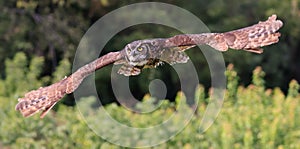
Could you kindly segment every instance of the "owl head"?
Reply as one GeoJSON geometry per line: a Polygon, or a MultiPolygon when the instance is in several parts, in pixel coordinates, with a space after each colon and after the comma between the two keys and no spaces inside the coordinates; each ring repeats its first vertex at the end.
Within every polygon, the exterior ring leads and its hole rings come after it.
{"type": "Polygon", "coordinates": [[[149,53],[152,47],[151,42],[147,42],[142,40],[138,41],[135,41],[131,43],[130,43],[125,47],[126,59],[129,63],[130,65],[135,66],[141,66],[146,64],[147,63],[150,56],[149,53]]]}

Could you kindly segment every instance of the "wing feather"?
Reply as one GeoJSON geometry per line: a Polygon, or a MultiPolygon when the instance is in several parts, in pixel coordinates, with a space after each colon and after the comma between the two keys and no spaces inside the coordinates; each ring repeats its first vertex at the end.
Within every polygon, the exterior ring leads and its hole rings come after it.
{"type": "Polygon", "coordinates": [[[19,98],[16,106],[15,107],[16,110],[21,112],[24,117],[28,117],[40,111],[43,111],[40,116],[42,119],[56,103],[67,94],[73,93],[75,89],[76,90],[83,80],[86,77],[96,70],[97,70],[122,58],[122,54],[119,52],[111,52],[82,67],[68,77],[66,77],[60,81],[51,85],[46,87],[42,87],[36,90],[31,91],[25,94],[24,98],[19,98]]]}
{"type": "MultiPolygon", "coordinates": [[[[186,63],[189,59],[189,58],[182,49],[183,49],[182,47],[172,47],[174,48],[164,49],[164,50],[161,54],[159,59],[172,65],[178,63],[186,63]]],[[[183,48],[186,49],[188,49],[195,46],[187,46],[183,48]]]]}
{"type": "Polygon", "coordinates": [[[277,20],[277,16],[275,15],[270,16],[267,21],[261,22],[252,26],[224,33],[223,34],[225,40],[229,48],[236,49],[243,49],[247,51],[258,53],[262,53],[262,49],[259,47],[267,46],[278,42],[279,40],[280,34],[281,33],[277,32],[283,25],[282,21],[281,20],[277,20]]]}
{"type": "Polygon", "coordinates": [[[242,49],[251,52],[262,53],[261,47],[270,45],[279,42],[280,32],[276,32],[283,26],[283,22],[281,20],[277,20],[277,15],[272,15],[267,20],[251,26],[240,29],[227,32],[223,33],[213,33],[191,34],[177,35],[173,37],[165,39],[165,47],[172,47],[198,45],[205,44],[210,46],[220,51],[227,51],[229,48],[238,50],[242,49]]]}
{"type": "Polygon", "coordinates": [[[125,76],[133,76],[137,75],[141,73],[141,69],[137,67],[127,64],[123,64],[125,65],[122,65],[118,71],[119,74],[123,74],[125,76]]]}

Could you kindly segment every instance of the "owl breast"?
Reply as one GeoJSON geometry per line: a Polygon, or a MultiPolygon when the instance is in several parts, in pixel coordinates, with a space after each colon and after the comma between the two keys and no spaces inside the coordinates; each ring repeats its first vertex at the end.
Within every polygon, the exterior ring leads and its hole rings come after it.
{"type": "Polygon", "coordinates": [[[142,66],[146,65],[149,61],[148,59],[143,59],[145,60],[137,61],[129,61],[128,63],[133,66],[142,66]]]}

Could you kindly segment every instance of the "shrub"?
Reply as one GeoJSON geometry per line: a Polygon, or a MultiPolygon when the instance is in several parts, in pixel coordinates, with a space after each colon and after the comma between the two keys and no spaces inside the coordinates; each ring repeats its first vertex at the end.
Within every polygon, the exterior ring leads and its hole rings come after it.
{"type": "MultiPolygon", "coordinates": [[[[0,117],[1,121],[0,126],[0,148],[7,148],[116,148],[123,148],[107,142],[105,138],[102,138],[89,128],[101,128],[101,134],[112,137],[108,139],[123,140],[122,144],[131,145],[139,145],[145,143],[142,141],[158,141],[176,129],[172,126],[187,124],[187,126],[179,133],[168,141],[157,146],[154,148],[183,148],[187,149],[192,148],[300,148],[300,123],[297,119],[300,115],[300,105],[299,84],[294,79],[290,83],[287,96],[279,88],[269,89],[265,88],[263,79],[264,73],[260,67],[256,68],[253,72],[253,83],[246,87],[242,86],[238,86],[238,77],[231,64],[229,65],[226,72],[227,80],[227,89],[224,103],[222,109],[214,123],[203,134],[199,129],[201,122],[209,101],[203,86],[199,85],[195,93],[195,100],[199,100],[198,105],[188,105],[182,92],[178,93],[175,102],[171,102],[167,100],[158,101],[148,95],[139,103],[134,107],[141,112],[154,111],[143,114],[126,110],[122,107],[114,103],[101,107],[94,108],[95,97],[87,97],[80,100],[79,105],[83,104],[85,109],[78,112],[77,108],[60,104],[57,111],[52,110],[44,119],[39,119],[38,115],[27,118],[23,118],[18,112],[14,111],[14,107],[17,102],[17,97],[29,90],[45,84],[47,79],[39,79],[40,75],[40,68],[43,62],[42,58],[34,58],[31,62],[27,62],[25,54],[19,53],[11,60],[6,61],[6,69],[7,75],[5,79],[0,80],[0,117]],[[142,128],[154,125],[160,124],[170,117],[175,115],[177,117],[170,121],[169,125],[160,130],[160,135],[151,134],[145,134],[145,132],[124,134],[122,128],[117,127],[110,122],[104,115],[106,112],[117,121],[128,126],[142,128]],[[187,121],[186,115],[193,113],[196,106],[198,107],[193,116],[191,121],[187,121]],[[95,121],[94,125],[87,125],[86,122],[95,121]],[[81,116],[89,113],[90,117],[83,117],[81,116]],[[26,86],[20,87],[25,84],[26,86]]],[[[55,78],[65,75],[65,69],[62,68],[56,73],[55,78]]],[[[68,62],[64,61],[61,67],[69,67],[68,62]]]]}

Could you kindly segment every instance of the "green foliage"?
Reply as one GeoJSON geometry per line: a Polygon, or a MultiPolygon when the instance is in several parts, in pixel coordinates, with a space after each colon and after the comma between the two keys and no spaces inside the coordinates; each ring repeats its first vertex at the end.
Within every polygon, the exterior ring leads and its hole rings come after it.
{"type": "MultiPolygon", "coordinates": [[[[256,68],[253,72],[253,83],[246,87],[237,85],[238,76],[234,70],[232,65],[228,65],[226,73],[227,79],[227,89],[225,98],[225,102],[220,113],[210,128],[202,134],[199,130],[200,123],[209,101],[205,95],[205,91],[202,85],[198,86],[195,93],[195,100],[198,100],[198,107],[191,121],[186,123],[186,116],[192,113],[196,105],[191,106],[187,104],[183,92],[178,92],[175,102],[171,102],[167,100],[158,101],[147,94],[140,103],[136,104],[134,108],[145,114],[133,112],[115,104],[110,104],[103,107],[94,107],[94,97],[83,98],[79,101],[78,106],[87,105],[79,113],[75,107],[60,105],[57,111],[52,110],[44,119],[39,119],[38,114],[29,118],[24,118],[17,112],[13,110],[16,103],[17,103],[15,94],[20,91],[24,91],[44,83],[38,79],[43,60],[39,57],[35,57],[32,61],[28,62],[24,53],[19,53],[12,59],[7,59],[6,64],[11,67],[6,70],[10,76],[0,82],[1,88],[5,83],[5,94],[1,94],[0,99],[0,117],[1,121],[0,126],[0,142],[1,148],[56,148],[59,146],[61,148],[121,148],[106,141],[106,139],[122,140],[122,144],[133,145],[137,145],[146,140],[158,141],[171,132],[175,130],[177,125],[188,124],[183,130],[167,142],[154,147],[157,148],[184,148],[188,149],[193,148],[299,148],[300,144],[299,140],[300,136],[300,122],[297,120],[300,115],[300,107],[299,84],[294,80],[291,81],[288,95],[286,96],[279,88],[269,89],[265,89],[263,77],[264,73],[260,67],[256,68]],[[138,133],[122,134],[123,128],[117,127],[108,120],[104,115],[108,112],[111,117],[122,124],[137,128],[143,128],[160,124],[171,117],[176,117],[169,123],[169,127],[157,130],[161,135],[144,134],[145,132],[138,133]],[[30,86],[24,86],[23,89],[19,88],[13,83],[17,79],[25,84],[29,82],[37,82],[30,86]],[[114,137],[104,139],[97,135],[89,128],[101,128],[101,134],[114,137]],[[12,68],[16,69],[19,73],[12,73],[12,68]],[[95,125],[91,125],[90,121],[96,121],[95,125]],[[82,118],[82,114],[84,115],[89,114],[90,116],[82,118]],[[24,79],[18,79],[21,75],[24,79]]],[[[69,67],[68,61],[61,62],[61,67],[69,67]]],[[[57,74],[64,74],[65,70],[61,69],[57,69],[57,74]]]]}
{"type": "Polygon", "coordinates": [[[5,79],[0,79],[0,96],[11,96],[13,92],[14,93],[22,94],[27,91],[30,90],[35,89],[41,86],[43,86],[47,83],[51,82],[55,82],[61,79],[69,73],[70,68],[71,64],[70,63],[67,59],[63,59],[59,64],[56,71],[53,73],[53,77],[51,81],[49,76],[47,76],[41,77],[42,69],[44,65],[44,58],[42,57],[33,57],[30,62],[26,56],[24,52],[18,52],[14,57],[13,59],[6,59],[5,63],[6,65],[5,69],[6,75],[5,79]]]}
{"type": "Polygon", "coordinates": [[[226,93],[226,98],[231,100],[233,100],[229,102],[234,103],[236,102],[236,95],[238,86],[238,82],[239,78],[236,71],[234,70],[233,65],[234,64],[229,64],[227,67],[227,69],[225,73],[225,74],[227,78],[227,89],[228,91],[226,93]]]}
{"type": "Polygon", "coordinates": [[[27,59],[25,54],[21,52],[18,52],[13,59],[7,59],[5,62],[6,66],[5,68],[6,76],[5,80],[0,80],[0,88],[2,85],[3,91],[2,89],[0,95],[10,96],[13,93],[17,93],[21,94],[28,90],[36,88],[43,85],[47,79],[45,78],[40,78],[40,76],[44,60],[42,57],[35,57],[29,62],[27,59]]]}
{"type": "Polygon", "coordinates": [[[289,97],[294,98],[298,96],[299,96],[299,89],[300,87],[297,81],[296,80],[292,80],[289,85],[288,96],[289,97]]]}
{"type": "Polygon", "coordinates": [[[68,59],[65,59],[61,60],[58,66],[57,68],[56,66],[56,70],[53,74],[52,84],[53,83],[54,83],[60,80],[66,76],[66,75],[70,73],[69,72],[71,69],[71,65],[68,59]]]}
{"type": "Polygon", "coordinates": [[[253,72],[252,80],[252,84],[256,86],[257,87],[264,89],[265,84],[264,75],[265,77],[265,72],[263,72],[261,67],[257,67],[253,72]]]}

